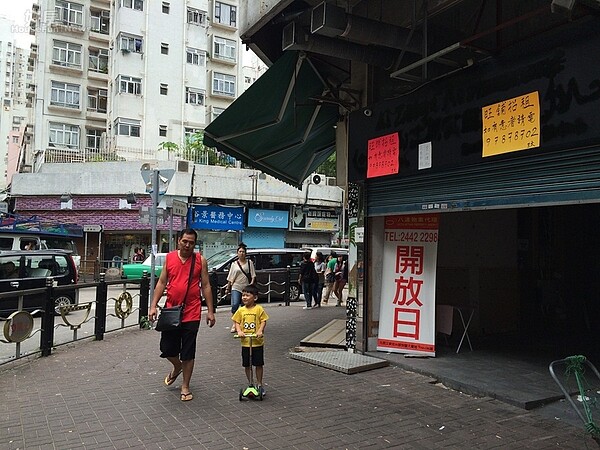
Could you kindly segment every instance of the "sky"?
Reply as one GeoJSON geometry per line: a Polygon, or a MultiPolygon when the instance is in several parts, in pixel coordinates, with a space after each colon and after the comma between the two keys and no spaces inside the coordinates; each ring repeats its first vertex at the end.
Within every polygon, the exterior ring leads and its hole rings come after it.
{"type": "Polygon", "coordinates": [[[29,48],[29,44],[33,41],[33,36],[29,35],[28,32],[29,21],[31,16],[31,8],[34,1],[28,0],[0,0],[0,16],[4,16],[14,21],[15,31],[14,35],[17,42],[17,46],[25,48],[29,48]]]}

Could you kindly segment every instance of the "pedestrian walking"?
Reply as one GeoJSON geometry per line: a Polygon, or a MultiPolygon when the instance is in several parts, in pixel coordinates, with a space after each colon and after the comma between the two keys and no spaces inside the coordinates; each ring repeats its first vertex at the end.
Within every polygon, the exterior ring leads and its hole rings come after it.
{"type": "MultiPolygon", "coordinates": [[[[227,279],[228,283],[225,292],[227,293],[231,292],[231,312],[233,316],[240,306],[242,299],[242,291],[245,286],[250,285],[254,285],[256,281],[256,274],[254,265],[252,261],[246,258],[247,250],[247,246],[241,242],[238,246],[237,253],[238,259],[231,263],[227,279]]],[[[230,332],[234,333],[236,329],[234,322],[231,327],[230,332]]]]}
{"type": "Polygon", "coordinates": [[[195,230],[187,228],[183,230],[178,237],[178,249],[168,253],[155,289],[148,317],[153,323],[157,318],[157,306],[166,288],[166,307],[176,306],[185,302],[181,327],[177,329],[162,332],[160,342],[161,357],[167,359],[172,365],[172,369],[164,379],[164,384],[168,386],[174,383],[178,376],[183,373],[183,381],[181,386],[180,397],[181,401],[188,401],[193,399],[193,395],[190,389],[190,383],[195,361],[196,345],[196,340],[201,318],[201,302],[200,289],[205,299],[207,308],[207,324],[212,328],[216,322],[214,313],[212,292],[210,284],[206,260],[202,255],[194,252],[197,235],[195,230]]]}
{"type": "Polygon", "coordinates": [[[335,268],[337,261],[337,256],[336,252],[332,251],[328,257],[327,260],[325,272],[325,285],[326,289],[323,298],[322,303],[327,304],[331,294],[334,290],[335,284],[335,268]]]}
{"type": "Polygon", "coordinates": [[[324,257],[321,252],[317,252],[314,264],[318,279],[317,283],[315,285],[314,295],[315,306],[320,307],[322,299],[324,285],[325,283],[325,273],[326,265],[324,257]]]}
{"type": "MultiPolygon", "coordinates": [[[[303,309],[312,309],[312,299],[316,283],[318,282],[318,277],[316,272],[314,263],[311,259],[311,251],[307,251],[303,253],[303,259],[300,265],[300,270],[298,282],[302,287],[302,291],[305,297],[306,305],[303,309]]],[[[320,307],[320,303],[316,306],[320,307]]]]}
{"type": "Polygon", "coordinates": [[[343,306],[343,290],[348,280],[348,269],[347,258],[344,254],[337,257],[335,269],[335,281],[334,292],[337,298],[336,306],[343,306]]]}

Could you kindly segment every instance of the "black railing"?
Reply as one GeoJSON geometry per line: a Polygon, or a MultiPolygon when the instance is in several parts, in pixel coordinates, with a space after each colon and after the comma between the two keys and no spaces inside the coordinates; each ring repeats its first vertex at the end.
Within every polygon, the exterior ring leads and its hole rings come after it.
{"type": "Polygon", "coordinates": [[[146,324],[149,306],[149,276],[134,280],[109,280],[101,273],[99,282],[81,283],[77,285],[54,286],[52,277],[47,278],[46,287],[5,293],[0,293],[0,305],[4,299],[18,298],[18,308],[7,317],[0,317],[4,322],[0,328],[0,365],[20,358],[37,354],[48,357],[55,347],[83,339],[94,338],[102,341],[106,333],[132,327],[141,327],[146,324]],[[45,300],[42,308],[29,312],[23,310],[24,297],[33,295],[44,296],[45,300]],[[75,287],[75,304],[56,307],[53,300],[66,291],[73,292],[75,287]],[[39,342],[36,343],[36,334],[39,334],[39,342]]]}

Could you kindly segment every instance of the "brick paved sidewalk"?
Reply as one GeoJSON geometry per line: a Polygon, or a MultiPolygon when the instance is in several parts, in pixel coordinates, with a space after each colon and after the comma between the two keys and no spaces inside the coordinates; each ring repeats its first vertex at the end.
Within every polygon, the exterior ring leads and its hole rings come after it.
{"type": "Polygon", "coordinates": [[[263,402],[238,402],[238,391],[246,382],[241,363],[239,344],[229,332],[230,322],[226,308],[219,308],[216,328],[201,327],[196,367],[191,385],[195,400],[186,403],[179,400],[180,379],[173,386],[165,387],[162,382],[170,367],[158,355],[159,332],[131,329],[107,335],[104,341],[86,341],[59,348],[50,357],[12,363],[1,370],[0,449],[144,449],[336,449],[395,448],[418,449],[445,448],[597,448],[596,444],[580,429],[564,423],[541,418],[537,415],[488,398],[474,398],[432,383],[431,379],[393,366],[352,375],[347,375],[289,358],[289,352],[301,339],[332,319],[343,317],[344,309],[332,307],[304,311],[299,303],[288,307],[266,305],[270,320],[266,330],[265,377],[267,396],[263,402]]]}

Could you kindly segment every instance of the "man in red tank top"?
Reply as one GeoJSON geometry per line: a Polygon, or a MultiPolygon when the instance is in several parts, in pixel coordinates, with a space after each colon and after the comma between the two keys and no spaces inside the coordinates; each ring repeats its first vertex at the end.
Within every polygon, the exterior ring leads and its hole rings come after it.
{"type": "Polygon", "coordinates": [[[161,357],[170,361],[173,367],[164,380],[164,384],[170,386],[182,372],[183,380],[181,387],[181,401],[188,401],[194,399],[189,386],[195,362],[196,340],[201,318],[201,302],[200,289],[206,301],[207,309],[207,324],[212,328],[215,324],[215,318],[212,293],[206,261],[202,255],[194,252],[197,235],[195,230],[189,228],[180,232],[178,240],[178,249],[168,253],[155,289],[149,312],[149,321],[155,321],[157,317],[157,306],[166,288],[167,297],[165,307],[177,306],[185,300],[182,324],[180,329],[162,332],[160,344],[161,357]],[[190,273],[194,257],[195,259],[191,280],[190,273]]]}

